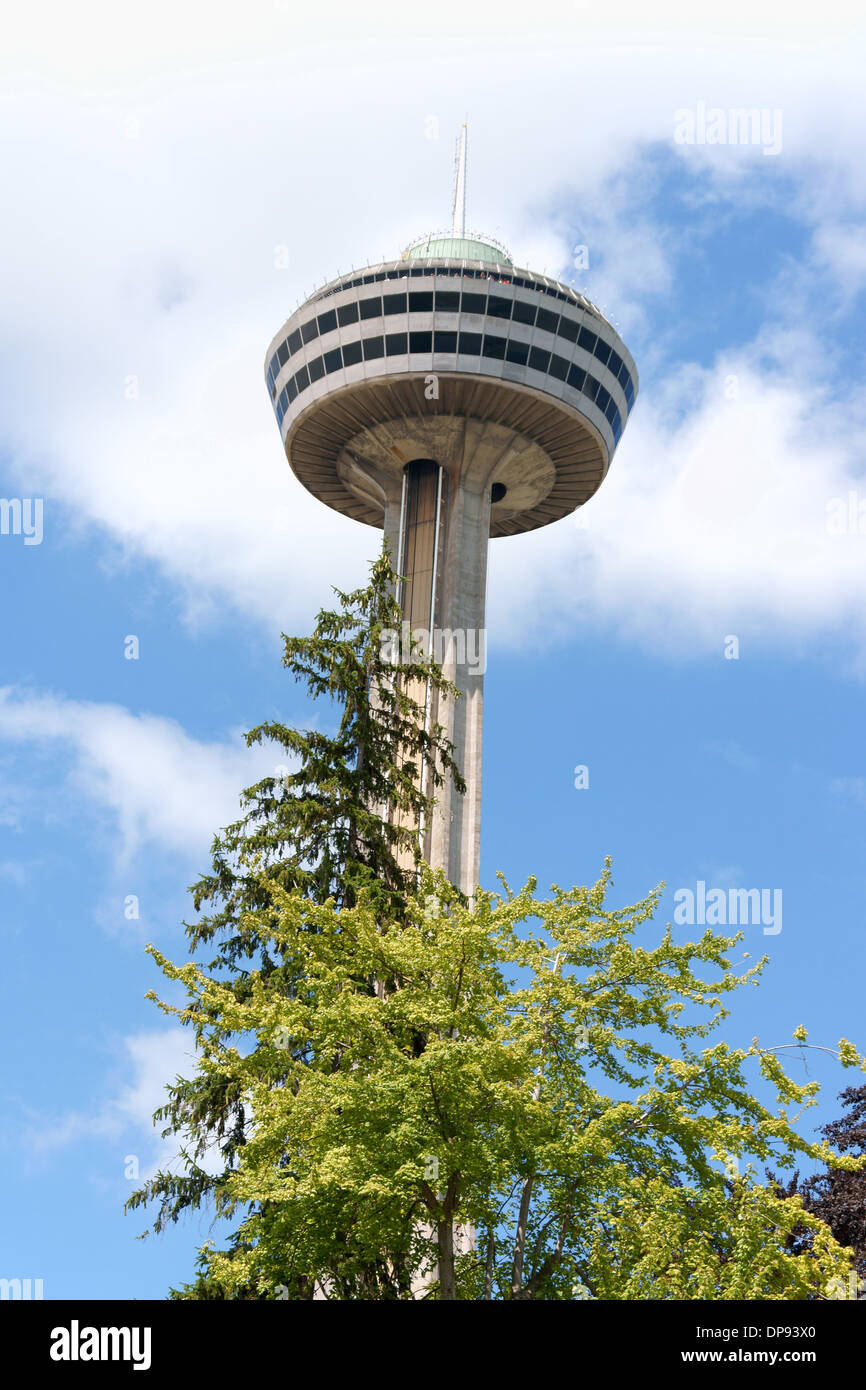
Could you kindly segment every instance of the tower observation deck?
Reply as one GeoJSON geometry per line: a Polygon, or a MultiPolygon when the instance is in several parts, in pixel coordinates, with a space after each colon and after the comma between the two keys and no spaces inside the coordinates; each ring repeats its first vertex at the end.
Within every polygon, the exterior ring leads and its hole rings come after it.
{"type": "Polygon", "coordinates": [[[462,697],[429,714],[445,726],[467,784],[464,797],[445,784],[424,835],[424,856],[470,896],[479,877],[483,663],[488,541],[553,524],[587,502],[602,484],[638,393],[635,361],[609,322],[588,299],[558,281],[513,265],[504,246],[465,231],[465,126],[458,168],[452,229],[414,242],[400,258],[342,276],[316,291],[286,322],[268,347],[265,365],[267,384],[289,464],[301,483],[323,503],[363,523],[384,529],[396,568],[407,577],[400,600],[410,628],[443,635],[441,666],[462,697]]]}

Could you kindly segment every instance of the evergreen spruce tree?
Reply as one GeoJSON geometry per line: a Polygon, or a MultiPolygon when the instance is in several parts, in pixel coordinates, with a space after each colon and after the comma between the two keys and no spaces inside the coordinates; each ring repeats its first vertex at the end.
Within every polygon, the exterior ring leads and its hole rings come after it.
{"type": "MultiPolygon", "coordinates": [[[[241,793],[242,818],[217,835],[212,846],[212,869],[190,889],[199,919],[185,925],[192,953],[211,946],[216,950],[209,966],[224,978],[239,1004],[249,999],[251,973],[288,1000],[304,989],[303,949],[274,950],[272,930],[276,920],[269,893],[274,885],[313,904],[332,903],[337,912],[352,907],[361,891],[391,921],[402,919],[407,892],[414,886],[420,857],[417,827],[431,812],[436,789],[449,777],[462,793],[466,788],[441,725],[426,726],[418,693],[457,698],[440,667],[417,647],[395,668],[393,634],[400,632],[403,616],[396,595],[398,581],[385,548],[372,567],[368,586],[347,594],[337,590],[338,608],[320,612],[311,638],[284,638],[283,664],[312,697],[333,709],[335,732],[295,729],[278,722],[265,722],[246,734],[247,745],[270,742],[275,750],[275,772],[241,793]],[[421,768],[428,791],[421,791],[421,768]]],[[[220,1212],[226,1180],[246,1142],[251,1111],[236,1080],[200,1070],[191,1079],[176,1078],[154,1120],[179,1139],[186,1172],[160,1171],[128,1199],[128,1210],[157,1202],[154,1232],[210,1199],[220,1212]],[[218,1172],[207,1171],[203,1159],[217,1152],[218,1172]]],[[[222,1023],[203,1005],[184,1018],[199,1045],[207,1035],[222,1035],[222,1023]]],[[[222,1297],[214,1285],[201,1276],[185,1296],[222,1297]]],[[[284,1070],[304,1056],[304,1040],[293,1040],[284,1070]]],[[[372,991],[378,986],[372,977],[357,984],[372,991]]]]}

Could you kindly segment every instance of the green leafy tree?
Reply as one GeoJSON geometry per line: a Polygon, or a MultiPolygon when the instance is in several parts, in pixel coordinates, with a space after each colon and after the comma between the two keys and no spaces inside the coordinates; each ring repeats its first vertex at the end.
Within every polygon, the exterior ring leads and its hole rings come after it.
{"type": "MultiPolygon", "coordinates": [[[[465,788],[440,725],[425,726],[421,704],[426,689],[446,699],[457,694],[436,665],[417,649],[395,670],[387,633],[399,629],[403,614],[395,596],[397,579],[385,550],[373,565],[368,586],[350,593],[337,592],[338,608],[320,612],[311,638],[285,638],[283,664],[331,716],[332,732],[267,722],[247,733],[247,745],[269,742],[274,748],[275,772],[241,794],[242,817],[214,838],[211,870],[191,890],[198,918],[186,927],[191,953],[212,947],[211,969],[219,974],[230,997],[242,1005],[264,981],[275,999],[303,997],[307,931],[317,931],[317,922],[308,918],[298,936],[277,938],[271,894],[276,886],[308,904],[329,902],[336,911],[349,909],[359,896],[395,922],[402,918],[407,890],[416,882],[419,853],[417,826],[430,812],[433,794],[447,776],[465,788]],[[420,767],[425,766],[427,795],[420,791],[420,767]]],[[[221,1210],[226,1182],[246,1142],[251,1117],[240,1078],[203,1066],[190,1078],[177,1077],[155,1119],[181,1146],[183,1172],[161,1171],[129,1198],[128,1209],[156,1202],[155,1232],[208,1200],[221,1210]]],[[[199,1041],[209,1030],[219,1034],[222,1022],[202,999],[183,1016],[199,1041]]],[[[294,1036],[291,1045],[292,1062],[304,1063],[310,1041],[294,1036]]],[[[358,989],[376,990],[375,979],[356,980],[358,989]]]]}
{"type": "MultiPolygon", "coordinates": [[[[850,1269],[849,1255],[801,1201],[756,1181],[754,1162],[790,1167],[803,1155],[852,1172],[861,1162],[797,1134],[788,1111],[814,1103],[817,1083],[796,1084],[773,1051],[708,1041],[727,1015],[723,997],[759,980],[765,961],[737,975],[728,956],[738,940],[707,932],[697,942],[675,943],[671,930],[650,932],[660,889],[630,908],[609,908],[610,866],[595,885],[536,897],[534,880],[518,893],[480,893],[471,908],[441,876],[423,869],[420,886],[393,916],[370,885],[351,900],[318,902],[262,873],[263,906],[250,907],[243,923],[272,956],[296,960],[303,986],[288,994],[266,973],[252,971],[242,996],[216,973],[154,955],[166,977],[188,991],[187,1006],[160,1004],[168,1014],[196,1026],[202,1075],[245,1099],[255,1122],[220,1190],[223,1216],[238,1221],[230,1250],[203,1249],[200,1268],[225,1294],[362,1299],[795,1299],[815,1296],[850,1269]],[[791,1249],[790,1234],[805,1225],[809,1248],[791,1249]],[[755,1096],[756,1068],[773,1098],[768,1105],[755,1096]],[[473,1250],[459,1236],[468,1228],[477,1236],[473,1250]]],[[[843,1065],[863,1065],[859,1054],[844,1039],[839,1050],[843,1065]]]]}

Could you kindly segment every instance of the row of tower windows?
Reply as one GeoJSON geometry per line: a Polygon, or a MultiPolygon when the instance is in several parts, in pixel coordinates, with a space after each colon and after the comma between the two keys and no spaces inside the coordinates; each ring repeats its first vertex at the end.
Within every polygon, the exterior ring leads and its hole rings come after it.
{"type": "Polygon", "coordinates": [[[630,412],[635,398],[634,386],[626,365],[618,354],[596,334],[570,317],[524,301],[476,292],[438,289],[434,291],[401,292],[376,296],[326,311],[300,325],[280,345],[269,363],[268,382],[273,400],[277,376],[282,366],[305,345],[322,335],[357,322],[411,312],[445,312],[483,315],[504,320],[508,319],[545,330],[578,345],[593,355],[616,376],[623,388],[630,412]]]}
{"type": "Polygon", "coordinates": [[[552,376],[584,394],[600,408],[610,423],[617,444],[622,433],[623,422],[614,400],[602,384],[576,364],[555,353],[495,335],[460,331],[428,331],[400,332],[365,338],[336,347],[311,361],[299,369],[283,388],[275,404],[278,423],[281,427],[286,412],[299,393],[326,375],[356,364],[389,356],[404,356],[408,353],[429,354],[433,352],[484,357],[524,365],[552,376]]]}
{"type": "Polygon", "coordinates": [[[339,282],[324,292],[319,298],[324,299],[347,289],[380,281],[423,277],[433,275],[480,279],[515,285],[536,291],[569,303],[578,304],[580,300],[576,293],[532,278],[518,276],[506,271],[481,270],[466,268],[462,266],[427,266],[402,267],[370,273],[339,282]]]}

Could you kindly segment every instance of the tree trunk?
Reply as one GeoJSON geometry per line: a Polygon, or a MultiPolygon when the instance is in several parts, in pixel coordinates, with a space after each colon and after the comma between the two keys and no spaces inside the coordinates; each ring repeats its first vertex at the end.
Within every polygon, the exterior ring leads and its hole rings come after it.
{"type": "Polygon", "coordinates": [[[456,1285],[454,1255],[454,1232],[452,1220],[437,1222],[438,1258],[438,1270],[440,1290],[440,1301],[456,1301],[456,1285]]]}

